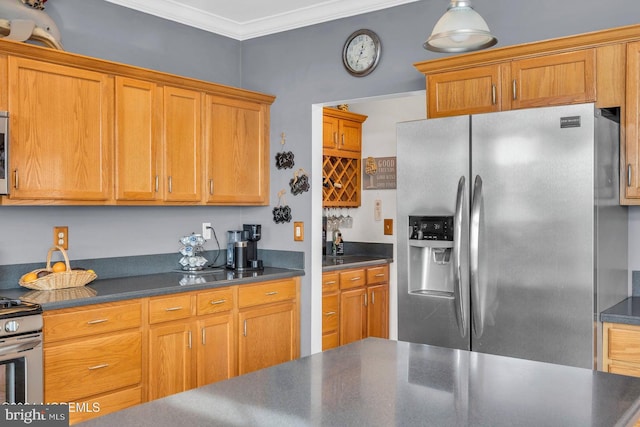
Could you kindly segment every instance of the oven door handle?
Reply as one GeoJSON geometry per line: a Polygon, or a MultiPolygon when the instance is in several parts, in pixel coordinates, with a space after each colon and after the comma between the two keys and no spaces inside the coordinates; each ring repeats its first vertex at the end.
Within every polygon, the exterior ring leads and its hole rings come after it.
{"type": "Polygon", "coordinates": [[[42,342],[41,340],[32,340],[34,341],[23,342],[12,344],[0,346],[0,361],[4,356],[11,355],[21,353],[32,350],[38,346],[40,346],[42,342]]]}

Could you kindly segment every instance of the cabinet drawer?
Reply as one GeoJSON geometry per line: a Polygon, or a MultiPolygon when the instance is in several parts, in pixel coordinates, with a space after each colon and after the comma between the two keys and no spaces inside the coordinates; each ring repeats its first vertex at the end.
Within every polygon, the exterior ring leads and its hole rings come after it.
{"type": "Polygon", "coordinates": [[[196,311],[197,315],[209,314],[219,312],[228,311],[233,308],[233,290],[230,288],[225,288],[221,289],[217,289],[213,291],[197,293],[196,311]]]}
{"type": "Polygon", "coordinates": [[[330,295],[326,295],[322,297],[322,311],[323,315],[322,320],[322,330],[323,334],[329,332],[334,331],[338,329],[339,319],[339,295],[338,293],[330,295]]]}
{"type": "Polygon", "coordinates": [[[48,402],[71,402],[89,396],[139,384],[141,380],[141,332],[128,332],[107,337],[83,340],[70,344],[51,347],[44,350],[44,367],[45,397],[48,402]]]}
{"type": "Polygon", "coordinates": [[[178,294],[168,297],[158,298],[154,298],[149,301],[149,323],[152,324],[168,321],[188,318],[191,314],[191,295],[187,294],[178,294]]]}
{"type": "Polygon", "coordinates": [[[322,349],[323,351],[331,349],[339,346],[339,336],[337,332],[333,332],[335,333],[330,333],[322,336],[322,349]]]}
{"type": "Polygon", "coordinates": [[[366,273],[364,269],[360,269],[356,270],[351,270],[339,273],[340,281],[340,289],[347,289],[357,287],[364,286],[366,282],[366,273]]]}
{"type": "Polygon", "coordinates": [[[66,309],[62,312],[44,313],[44,341],[48,344],[52,342],[73,338],[88,336],[109,332],[139,327],[141,323],[141,301],[123,303],[95,305],[88,309],[79,308],[71,309],[66,309]]]}
{"type": "Polygon", "coordinates": [[[323,273],[322,280],[322,292],[331,292],[339,290],[339,275],[337,271],[332,273],[323,273]]]}
{"type": "Polygon", "coordinates": [[[240,285],[238,291],[239,307],[245,307],[280,301],[291,300],[296,298],[296,290],[295,281],[276,281],[258,285],[240,285]]]}
{"type": "Polygon", "coordinates": [[[95,417],[101,416],[142,403],[142,391],[141,387],[136,387],[100,396],[95,398],[84,400],[78,403],[84,405],[83,408],[75,407],[69,414],[70,424],[82,422],[95,417]],[[96,411],[96,407],[99,407],[99,411],[96,411]],[[87,408],[84,410],[80,409],[87,408]]]}
{"type": "Polygon", "coordinates": [[[382,283],[387,283],[389,279],[389,269],[386,265],[384,266],[367,268],[366,273],[366,281],[367,285],[377,284],[382,283]]]}
{"type": "Polygon", "coordinates": [[[608,332],[608,358],[615,360],[633,362],[640,362],[640,330],[633,330],[611,327],[608,332]]]}

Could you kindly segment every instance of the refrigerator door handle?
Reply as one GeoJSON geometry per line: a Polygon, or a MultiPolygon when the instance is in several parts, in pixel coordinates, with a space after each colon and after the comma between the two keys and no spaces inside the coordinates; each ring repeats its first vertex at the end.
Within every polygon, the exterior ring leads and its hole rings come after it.
{"type": "Polygon", "coordinates": [[[482,194],[482,179],[478,174],[475,179],[470,218],[470,271],[471,293],[472,319],[472,326],[475,338],[482,337],[484,327],[481,315],[482,309],[481,305],[482,299],[480,296],[479,259],[480,213],[483,195],[482,194]]]}
{"type": "Polygon", "coordinates": [[[463,258],[462,249],[463,223],[463,212],[465,208],[465,177],[461,176],[459,180],[456,201],[456,205],[454,219],[453,267],[454,279],[454,295],[455,313],[458,327],[461,337],[466,337],[468,329],[468,317],[467,319],[468,308],[466,303],[467,299],[468,289],[465,289],[465,281],[462,275],[462,271],[461,262],[463,258]]]}

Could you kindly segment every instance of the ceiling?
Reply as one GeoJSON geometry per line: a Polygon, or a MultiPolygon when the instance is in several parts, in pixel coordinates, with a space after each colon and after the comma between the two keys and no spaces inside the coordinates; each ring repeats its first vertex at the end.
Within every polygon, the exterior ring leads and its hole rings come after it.
{"type": "Polygon", "coordinates": [[[419,0],[105,0],[109,2],[207,31],[238,40],[244,40],[342,18],[413,2],[419,0]]]}

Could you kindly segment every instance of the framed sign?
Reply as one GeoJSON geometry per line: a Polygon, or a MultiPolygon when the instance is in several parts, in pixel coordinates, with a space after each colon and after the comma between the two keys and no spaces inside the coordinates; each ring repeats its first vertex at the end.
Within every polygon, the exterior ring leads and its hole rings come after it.
{"type": "Polygon", "coordinates": [[[396,169],[396,157],[381,157],[377,158],[369,157],[362,160],[363,172],[362,186],[364,190],[396,189],[397,170],[396,169]]]}

